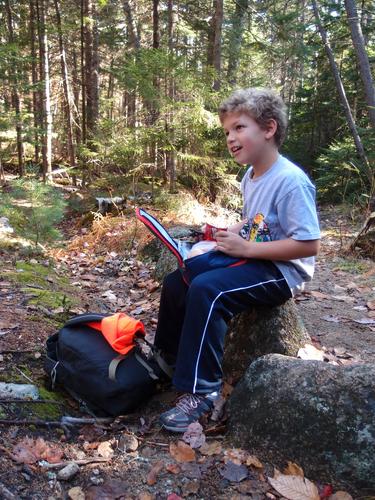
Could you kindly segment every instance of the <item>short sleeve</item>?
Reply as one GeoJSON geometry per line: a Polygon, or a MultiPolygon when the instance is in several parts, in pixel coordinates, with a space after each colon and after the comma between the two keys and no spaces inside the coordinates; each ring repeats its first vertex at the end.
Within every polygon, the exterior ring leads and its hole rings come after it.
{"type": "Polygon", "coordinates": [[[282,198],[277,204],[277,211],[280,226],[288,238],[292,238],[296,240],[309,240],[320,239],[321,236],[315,201],[315,190],[314,186],[304,183],[300,183],[286,194],[282,198]]]}

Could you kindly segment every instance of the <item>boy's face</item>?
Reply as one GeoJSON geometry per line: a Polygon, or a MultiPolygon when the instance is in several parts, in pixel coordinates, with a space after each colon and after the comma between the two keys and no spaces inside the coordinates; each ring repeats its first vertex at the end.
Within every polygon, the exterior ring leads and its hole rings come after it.
{"type": "Polygon", "coordinates": [[[277,125],[275,121],[271,119],[270,128],[266,130],[262,129],[255,120],[245,113],[228,113],[224,118],[222,122],[223,127],[226,137],[228,150],[237,162],[241,164],[251,164],[261,157],[268,145],[271,139],[274,145],[275,144],[272,138],[275,132],[277,125]]]}

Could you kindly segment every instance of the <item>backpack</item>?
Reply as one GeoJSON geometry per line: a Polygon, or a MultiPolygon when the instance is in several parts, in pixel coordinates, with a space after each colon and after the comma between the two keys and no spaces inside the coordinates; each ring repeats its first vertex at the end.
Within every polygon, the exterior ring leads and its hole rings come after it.
{"type": "Polygon", "coordinates": [[[159,351],[145,340],[143,323],[121,313],[114,315],[93,314],[89,313],[76,316],[67,321],[59,331],[48,338],[46,344],[47,351],[44,368],[51,381],[52,389],[58,384],[63,386],[73,397],[79,401],[85,410],[97,417],[113,417],[131,412],[151,397],[156,391],[158,384],[167,382],[172,377],[172,369],[163,359],[159,351]],[[125,326],[125,335],[116,339],[111,330],[107,328],[106,335],[102,331],[103,324],[112,327],[114,322],[127,319],[131,320],[125,326]],[[143,353],[145,345],[149,347],[150,353],[147,355],[143,353]]]}

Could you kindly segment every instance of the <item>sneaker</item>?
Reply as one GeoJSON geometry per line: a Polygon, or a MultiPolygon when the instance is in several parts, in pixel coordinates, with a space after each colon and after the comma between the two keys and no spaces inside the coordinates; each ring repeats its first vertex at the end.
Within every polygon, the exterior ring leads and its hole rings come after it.
{"type": "Polygon", "coordinates": [[[215,401],[220,397],[220,392],[216,391],[211,393],[200,395],[187,393],[179,397],[176,403],[176,406],[162,414],[159,418],[159,420],[163,427],[168,430],[174,432],[185,432],[190,424],[199,420],[202,415],[210,413],[213,410],[215,401]]]}

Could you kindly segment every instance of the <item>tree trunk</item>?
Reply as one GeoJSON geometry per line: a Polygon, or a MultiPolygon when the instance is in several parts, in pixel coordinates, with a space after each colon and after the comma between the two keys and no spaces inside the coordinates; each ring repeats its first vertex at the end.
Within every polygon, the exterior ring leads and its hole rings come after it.
{"type": "Polygon", "coordinates": [[[360,22],[358,16],[355,0],[345,0],[345,6],[352,39],[358,62],[360,73],[364,88],[369,118],[372,126],[375,130],[375,89],[368,57],[365,47],[365,43],[360,22]]]}
{"type": "MultiPolygon", "coordinates": [[[[16,130],[17,144],[18,166],[19,175],[24,176],[24,150],[22,134],[21,102],[18,90],[18,69],[13,64],[9,69],[12,90],[11,93],[12,107],[14,108],[16,117],[16,130]]],[[[5,5],[8,29],[8,39],[11,46],[15,43],[12,14],[11,8],[9,0],[5,0],[5,5]]]]}
{"type": "Polygon", "coordinates": [[[86,111],[86,139],[92,141],[94,137],[97,125],[99,106],[98,108],[99,92],[98,86],[99,84],[99,67],[98,44],[98,32],[96,18],[96,11],[92,0],[85,0],[85,15],[86,19],[85,26],[85,65],[86,111]]]}
{"type": "MultiPolygon", "coordinates": [[[[169,189],[171,193],[174,193],[176,189],[176,173],[175,169],[176,167],[174,145],[173,112],[169,111],[166,117],[165,129],[167,133],[167,137],[169,138],[170,147],[166,152],[166,168],[169,179],[169,189]]],[[[174,18],[174,7],[173,0],[168,0],[168,42],[169,64],[169,68],[172,70],[173,60],[174,25],[175,27],[174,18]]],[[[166,82],[167,88],[167,94],[171,105],[174,100],[174,80],[173,76],[169,75],[166,82]]]]}
{"type": "Polygon", "coordinates": [[[86,144],[87,135],[86,120],[86,77],[85,66],[86,62],[85,57],[85,33],[86,29],[85,24],[85,19],[87,15],[86,8],[86,4],[85,0],[81,0],[81,23],[80,44],[81,78],[81,108],[82,106],[81,115],[81,140],[82,144],[86,144]]]}
{"type": "MultiPolygon", "coordinates": [[[[154,74],[153,78],[154,98],[152,103],[150,107],[150,122],[151,126],[154,125],[159,115],[158,102],[159,87],[160,87],[159,79],[157,74],[154,74]]],[[[159,22],[159,0],[153,0],[153,48],[156,52],[158,50],[160,45],[159,22]]],[[[153,139],[150,146],[151,152],[151,161],[154,165],[154,171],[157,172],[158,162],[158,158],[157,141],[153,139]]]]}
{"type": "Polygon", "coordinates": [[[73,127],[72,104],[73,101],[70,87],[67,64],[66,59],[65,44],[63,39],[61,21],[60,9],[58,0],[54,0],[58,33],[59,47],[61,62],[61,72],[63,84],[65,103],[66,124],[68,144],[68,154],[71,167],[75,165],[75,148],[73,136],[73,127]]]}
{"type": "Polygon", "coordinates": [[[317,25],[332,71],[341,103],[343,107],[349,128],[353,138],[358,155],[367,167],[368,163],[364,148],[355,123],[346,95],[332,49],[330,45],[326,31],[321,22],[318,6],[316,0],[312,0],[312,5],[317,25]]]}
{"type": "Polygon", "coordinates": [[[73,96],[74,102],[73,100],[74,110],[73,116],[75,120],[75,128],[76,144],[80,144],[82,140],[82,135],[81,122],[80,115],[78,111],[80,107],[79,104],[79,99],[80,93],[83,88],[82,82],[79,81],[79,72],[77,58],[77,54],[75,49],[73,46],[72,55],[72,78],[73,96]]]}
{"type": "Polygon", "coordinates": [[[51,178],[52,174],[52,117],[50,101],[50,81],[49,70],[48,47],[48,40],[45,22],[45,7],[44,0],[37,0],[38,29],[40,58],[41,79],[44,83],[43,88],[44,92],[43,99],[43,143],[42,147],[43,165],[43,177],[44,181],[51,178]]]}
{"type": "Polygon", "coordinates": [[[232,20],[232,26],[229,39],[229,51],[230,57],[229,57],[227,74],[228,80],[232,85],[236,84],[237,78],[237,72],[240,59],[241,46],[248,6],[248,0],[237,0],[235,6],[235,11],[232,20]]]}
{"type": "Polygon", "coordinates": [[[32,90],[33,112],[34,136],[34,142],[35,162],[38,163],[39,161],[39,131],[40,127],[39,118],[40,114],[38,110],[40,104],[38,100],[38,96],[39,94],[37,89],[38,79],[37,56],[37,49],[35,41],[36,36],[35,23],[36,16],[34,0],[30,0],[29,4],[30,10],[30,22],[29,26],[30,30],[31,52],[31,60],[32,82],[32,90]]]}
{"type": "Polygon", "coordinates": [[[222,33],[223,13],[223,0],[214,0],[213,5],[214,15],[212,19],[211,29],[211,33],[209,37],[209,44],[208,65],[213,67],[215,71],[215,76],[213,84],[213,90],[220,90],[221,57],[221,37],[222,33]]]}
{"type": "MultiPolygon", "coordinates": [[[[128,30],[128,34],[129,46],[133,49],[134,53],[134,57],[137,58],[137,53],[140,48],[140,40],[137,32],[136,27],[134,20],[131,6],[128,0],[123,0],[123,6],[128,30]]],[[[127,125],[130,127],[134,127],[136,123],[136,89],[131,90],[133,91],[127,93],[127,125]]]]}

